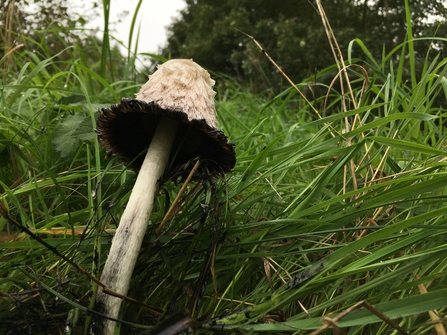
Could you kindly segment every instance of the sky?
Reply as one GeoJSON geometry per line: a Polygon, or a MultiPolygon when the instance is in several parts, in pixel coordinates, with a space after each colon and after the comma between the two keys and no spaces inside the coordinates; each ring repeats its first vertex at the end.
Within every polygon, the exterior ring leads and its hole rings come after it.
{"type": "MultiPolygon", "coordinates": [[[[137,24],[134,31],[134,39],[136,38],[138,25],[141,25],[140,37],[138,47],[138,53],[157,53],[159,47],[163,45],[166,41],[166,27],[172,22],[174,18],[179,16],[179,11],[185,8],[186,4],[184,0],[143,0],[139,12],[136,22],[137,24]]],[[[120,22],[113,26],[112,35],[123,42],[127,46],[132,19],[135,12],[138,0],[112,0],[110,9],[111,11],[110,18],[110,22],[120,22]]],[[[89,28],[96,28],[103,29],[103,13],[101,7],[100,16],[88,23],[89,28]]],[[[84,10],[90,10],[93,6],[94,0],[84,0],[84,10]]],[[[135,39],[131,45],[135,46],[135,39]]],[[[101,3],[102,7],[102,1],[95,1],[101,3]]]]}

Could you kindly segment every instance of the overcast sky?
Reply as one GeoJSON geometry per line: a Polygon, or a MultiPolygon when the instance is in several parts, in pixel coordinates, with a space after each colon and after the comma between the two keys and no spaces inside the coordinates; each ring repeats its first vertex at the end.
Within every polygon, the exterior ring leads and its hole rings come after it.
{"type": "MultiPolygon", "coordinates": [[[[159,47],[163,45],[166,41],[166,27],[172,22],[174,17],[178,17],[180,10],[186,7],[184,0],[143,0],[139,12],[134,33],[134,39],[136,38],[138,25],[141,25],[141,29],[138,52],[153,53],[157,53],[159,47]]],[[[132,19],[135,12],[138,0],[111,0],[111,7],[110,22],[122,21],[112,28],[115,30],[111,33],[127,46],[132,19]]],[[[89,27],[103,29],[103,13],[101,8],[99,17],[88,24],[89,27]]],[[[84,10],[90,10],[93,6],[94,0],[84,0],[84,10]]],[[[131,45],[135,46],[135,39],[131,45]]]]}

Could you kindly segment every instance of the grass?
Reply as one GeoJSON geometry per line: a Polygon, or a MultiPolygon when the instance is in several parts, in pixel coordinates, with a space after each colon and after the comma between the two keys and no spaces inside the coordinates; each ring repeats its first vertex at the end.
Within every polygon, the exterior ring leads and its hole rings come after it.
{"type": "MultiPolygon", "coordinates": [[[[402,329],[411,334],[443,334],[447,301],[447,237],[446,228],[447,178],[444,122],[446,111],[447,82],[445,78],[447,59],[437,58],[417,70],[412,45],[419,41],[410,37],[385,55],[371,55],[360,40],[351,41],[346,60],[328,68],[296,86],[304,91],[310,85],[326,86],[318,80],[332,73],[334,79],[326,94],[314,98],[309,106],[292,87],[269,99],[269,94],[254,95],[231,79],[219,74],[213,75],[219,83],[217,101],[220,126],[236,145],[237,163],[233,173],[215,182],[192,183],[158,238],[154,233],[182,185],[166,183],[160,191],[132,281],[129,296],[155,309],[156,313],[128,301],[123,306],[121,334],[138,334],[173,315],[168,322],[198,326],[197,333],[217,331],[224,333],[328,333],[342,328],[349,334],[390,334],[402,329]],[[363,63],[350,56],[354,50],[362,50],[363,63]],[[177,313],[186,309],[191,317],[177,313]],[[384,314],[394,322],[380,320],[384,314]],[[365,300],[375,307],[361,304],[365,300]]],[[[97,278],[136,175],[113,160],[106,160],[94,134],[97,110],[137,91],[147,75],[136,72],[131,51],[118,69],[110,46],[90,44],[91,50],[74,44],[51,58],[41,41],[33,40],[34,50],[19,48],[1,60],[2,70],[0,109],[0,198],[11,217],[97,278]],[[97,52],[98,63],[91,61],[90,53],[97,52]],[[18,71],[7,66],[11,59],[18,71]]],[[[5,333],[49,333],[86,334],[96,285],[65,261],[15,227],[11,222],[0,216],[0,328],[5,333]]]]}

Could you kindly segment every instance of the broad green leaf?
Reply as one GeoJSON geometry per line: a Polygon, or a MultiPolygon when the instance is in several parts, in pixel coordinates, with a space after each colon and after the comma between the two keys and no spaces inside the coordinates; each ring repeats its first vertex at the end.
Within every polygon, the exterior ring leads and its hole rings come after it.
{"type": "Polygon", "coordinates": [[[55,132],[52,142],[56,149],[63,158],[67,158],[73,156],[76,151],[80,146],[81,142],[94,140],[96,136],[93,130],[90,118],[80,113],[66,116],[60,123],[55,132]]]}

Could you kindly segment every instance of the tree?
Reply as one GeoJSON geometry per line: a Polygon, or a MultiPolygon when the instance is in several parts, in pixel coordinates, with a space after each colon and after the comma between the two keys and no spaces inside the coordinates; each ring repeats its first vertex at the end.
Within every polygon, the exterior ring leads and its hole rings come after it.
{"type": "MultiPolygon", "coordinates": [[[[180,14],[180,18],[171,24],[167,43],[162,52],[164,56],[191,58],[211,70],[225,73],[243,80],[251,79],[258,88],[272,86],[260,84],[272,78],[276,81],[280,81],[280,74],[274,75],[276,71],[266,58],[250,40],[236,29],[240,30],[255,37],[269,54],[293,80],[297,81],[310,76],[334,62],[320,18],[312,3],[307,0],[286,0],[279,2],[256,0],[186,0],[187,6],[180,14]]],[[[380,56],[384,48],[388,52],[404,39],[406,32],[405,9],[404,1],[396,0],[357,1],[345,0],[335,0],[322,3],[342,50],[346,52],[349,42],[359,37],[367,46],[373,54],[380,56]]],[[[437,29],[440,36],[447,30],[445,21],[441,16],[447,9],[442,1],[421,0],[411,2],[414,36],[433,36],[437,29]]],[[[430,40],[416,45],[418,56],[424,58],[430,40]]],[[[437,43],[435,51],[444,52],[445,47],[442,43],[437,43]]],[[[354,54],[361,57],[361,52],[354,54]]]]}
{"type": "MultiPolygon", "coordinates": [[[[25,52],[31,52],[41,60],[51,58],[58,61],[72,61],[73,57],[78,59],[87,67],[92,69],[111,82],[128,78],[131,71],[125,69],[128,64],[117,46],[109,47],[107,38],[98,38],[97,32],[85,28],[87,22],[100,14],[99,1],[93,2],[88,10],[73,1],[65,0],[45,0],[32,2],[25,0],[0,0],[0,60],[6,55],[6,59],[1,64],[0,72],[3,76],[7,73],[15,73],[10,68],[15,68],[18,72],[24,64],[17,62],[17,58],[13,60],[12,50],[16,53],[25,52]],[[82,12],[75,11],[80,7],[82,12]]],[[[53,69],[46,69],[51,73],[53,69]]],[[[96,86],[99,83],[91,83],[96,86]]],[[[60,71],[56,67],[55,71],[60,71]]]]}
{"type": "MultiPolygon", "coordinates": [[[[43,58],[51,57],[58,54],[69,46],[80,45],[84,47],[88,44],[92,47],[92,37],[94,37],[94,33],[83,33],[83,28],[90,17],[97,15],[95,10],[89,12],[87,16],[79,13],[75,13],[72,9],[73,3],[66,0],[46,0],[30,2],[25,0],[0,0],[0,50],[3,56],[9,53],[12,49],[17,48],[21,51],[26,50],[35,52],[43,58]]],[[[59,60],[71,59],[71,56],[67,54],[62,54],[58,56],[59,60]]],[[[96,59],[98,56],[98,51],[96,51],[96,59]]]]}

